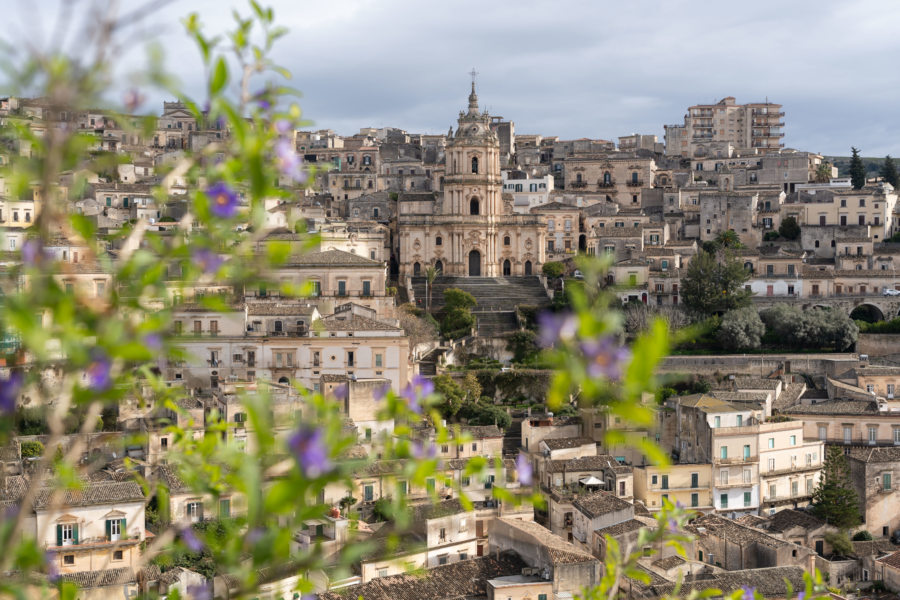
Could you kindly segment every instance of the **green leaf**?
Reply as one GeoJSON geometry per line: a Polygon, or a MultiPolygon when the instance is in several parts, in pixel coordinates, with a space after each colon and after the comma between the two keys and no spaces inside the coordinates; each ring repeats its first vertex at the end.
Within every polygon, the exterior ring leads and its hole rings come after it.
{"type": "Polygon", "coordinates": [[[212,78],[210,82],[210,95],[213,96],[218,95],[227,83],[228,75],[228,68],[224,57],[220,56],[216,62],[212,78]]]}

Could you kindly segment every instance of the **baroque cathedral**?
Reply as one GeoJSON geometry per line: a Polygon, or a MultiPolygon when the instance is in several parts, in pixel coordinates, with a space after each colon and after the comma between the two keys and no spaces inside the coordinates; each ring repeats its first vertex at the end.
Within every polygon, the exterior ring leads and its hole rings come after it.
{"type": "Polygon", "coordinates": [[[414,199],[400,202],[398,219],[400,278],[423,275],[426,268],[433,266],[444,275],[478,277],[523,276],[539,274],[544,260],[544,230],[537,216],[516,214],[512,211],[512,198],[502,194],[499,139],[491,127],[491,116],[480,111],[473,81],[467,112],[460,111],[456,133],[447,140],[443,195],[433,200],[414,199]]]}

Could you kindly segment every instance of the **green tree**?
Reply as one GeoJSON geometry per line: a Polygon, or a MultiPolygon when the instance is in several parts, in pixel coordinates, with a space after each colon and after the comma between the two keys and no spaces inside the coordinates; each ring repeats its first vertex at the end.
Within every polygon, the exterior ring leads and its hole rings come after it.
{"type": "Polygon", "coordinates": [[[701,315],[705,316],[746,306],[750,303],[750,292],[742,288],[751,275],[738,260],[728,251],[721,251],[714,254],[702,250],[691,261],[682,280],[682,292],[685,305],[701,315]]]}
{"type": "Polygon", "coordinates": [[[780,236],[788,240],[795,240],[799,238],[801,232],[799,224],[794,216],[789,216],[782,220],[778,231],[780,236]]]}
{"type": "Polygon", "coordinates": [[[858,151],[854,146],[851,149],[852,154],[849,169],[849,176],[850,176],[853,189],[859,190],[863,188],[866,182],[866,170],[858,151]]]}
{"type": "Polygon", "coordinates": [[[744,246],[736,232],[732,229],[724,231],[717,235],[714,241],[717,249],[739,249],[744,247],[744,246]]]}
{"type": "Polygon", "coordinates": [[[476,299],[469,293],[458,288],[449,288],[444,291],[444,298],[445,306],[448,310],[457,308],[470,309],[477,305],[476,299]]]}
{"type": "Polygon", "coordinates": [[[545,262],[542,267],[542,272],[547,278],[554,279],[562,276],[566,269],[564,264],[560,262],[545,262]]]}
{"type": "Polygon", "coordinates": [[[862,529],[853,534],[852,541],[872,541],[873,537],[869,531],[862,529]]]}
{"type": "Polygon", "coordinates": [[[831,547],[834,554],[836,555],[845,557],[853,554],[853,545],[847,533],[843,531],[836,532],[832,531],[825,533],[824,539],[831,547]]]}
{"type": "Polygon", "coordinates": [[[32,440],[28,440],[21,442],[21,454],[22,458],[37,458],[43,455],[44,451],[44,446],[40,441],[32,440]]]}
{"type": "Polygon", "coordinates": [[[476,322],[475,316],[467,308],[452,308],[446,312],[441,322],[441,333],[445,338],[452,339],[460,338],[468,335],[471,329],[475,326],[476,322]]]}
{"type": "Polygon", "coordinates": [[[475,373],[470,371],[466,373],[460,386],[467,402],[473,402],[478,400],[481,396],[482,392],[482,388],[475,373]]]}
{"type": "Polygon", "coordinates": [[[464,404],[466,399],[466,394],[462,387],[449,375],[438,375],[432,379],[436,392],[441,395],[442,400],[438,407],[439,411],[443,417],[449,420],[454,418],[464,404]]]}
{"type": "Polygon", "coordinates": [[[734,351],[759,348],[762,336],[765,332],[765,327],[756,309],[750,306],[728,311],[723,315],[717,336],[720,345],[727,350],[734,351]]]}
{"type": "Polygon", "coordinates": [[[898,174],[896,166],[891,156],[887,155],[884,160],[881,170],[881,175],[885,182],[890,183],[893,187],[897,188],[898,184],[898,174]]]}
{"type": "Polygon", "coordinates": [[[539,353],[539,348],[537,342],[537,336],[534,331],[527,330],[515,332],[507,338],[506,350],[513,353],[513,361],[518,363],[526,361],[539,353]]]}
{"type": "Polygon", "coordinates": [[[813,493],[814,515],[843,531],[856,527],[861,523],[859,501],[850,479],[850,468],[847,460],[843,452],[840,448],[832,446],[828,449],[820,481],[813,493]]]}
{"type": "Polygon", "coordinates": [[[824,161],[817,166],[814,177],[814,181],[817,183],[828,183],[832,176],[832,164],[826,161],[824,161]]]}

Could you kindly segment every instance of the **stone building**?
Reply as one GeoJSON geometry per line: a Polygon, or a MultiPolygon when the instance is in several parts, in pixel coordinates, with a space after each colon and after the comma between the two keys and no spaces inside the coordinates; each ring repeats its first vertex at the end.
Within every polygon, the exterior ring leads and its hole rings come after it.
{"type": "Polygon", "coordinates": [[[900,527],[900,486],[894,483],[894,476],[900,463],[900,447],[886,447],[862,448],[858,447],[850,448],[847,456],[850,467],[851,481],[859,497],[863,512],[865,529],[876,536],[889,536],[900,527]]]}
{"type": "Polygon", "coordinates": [[[446,171],[442,197],[400,203],[398,224],[399,236],[399,272],[401,277],[421,275],[429,265],[448,275],[489,276],[538,274],[544,259],[544,233],[539,219],[535,216],[513,214],[512,198],[502,194],[498,136],[490,129],[491,117],[479,110],[478,101],[473,84],[467,113],[460,113],[458,129],[446,147],[446,171]]]}

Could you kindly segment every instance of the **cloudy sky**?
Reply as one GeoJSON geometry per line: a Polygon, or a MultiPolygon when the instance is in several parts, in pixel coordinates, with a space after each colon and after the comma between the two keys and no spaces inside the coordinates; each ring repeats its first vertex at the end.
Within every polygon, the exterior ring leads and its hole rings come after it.
{"type": "MultiPolygon", "coordinates": [[[[514,121],[518,133],[611,139],[634,132],[663,135],[663,124],[681,123],[687,106],[733,96],[740,102],[768,100],[784,104],[786,146],[829,154],[847,154],[854,144],[867,156],[900,155],[900,112],[895,109],[900,84],[896,58],[900,53],[900,2],[869,0],[854,1],[760,0],[744,3],[698,0],[469,1],[403,0],[270,0],[279,21],[290,28],[274,57],[294,74],[293,84],[304,92],[302,108],[315,125],[349,135],[366,126],[393,126],[416,132],[445,133],[466,101],[472,66],[478,70],[478,92],[483,108],[514,121]]],[[[152,15],[143,27],[165,49],[167,65],[190,90],[198,92],[199,59],[178,22],[185,14],[196,10],[211,33],[231,25],[230,5],[247,13],[247,4],[230,0],[177,0],[152,15]]],[[[5,40],[53,38],[34,23],[51,23],[59,13],[59,1],[9,0],[4,9],[16,8],[0,29],[5,40]]],[[[135,47],[122,58],[129,65],[140,65],[144,52],[135,47]]]]}

